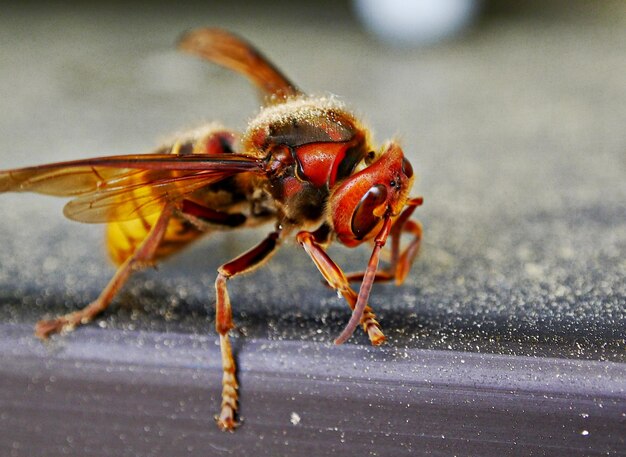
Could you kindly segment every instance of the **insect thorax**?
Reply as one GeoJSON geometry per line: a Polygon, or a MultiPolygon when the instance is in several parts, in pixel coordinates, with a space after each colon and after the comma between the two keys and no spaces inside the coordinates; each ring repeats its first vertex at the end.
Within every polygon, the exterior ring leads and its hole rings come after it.
{"type": "Polygon", "coordinates": [[[265,160],[268,178],[263,187],[284,216],[284,223],[301,226],[309,225],[324,219],[330,189],[339,181],[352,173],[359,162],[363,160],[368,150],[368,133],[338,100],[332,97],[315,97],[301,96],[277,105],[264,108],[250,124],[242,140],[243,150],[265,160]]]}

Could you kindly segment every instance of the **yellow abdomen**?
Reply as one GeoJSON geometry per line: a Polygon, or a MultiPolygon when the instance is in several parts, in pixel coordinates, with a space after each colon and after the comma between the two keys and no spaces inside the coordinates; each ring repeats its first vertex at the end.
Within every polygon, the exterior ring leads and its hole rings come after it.
{"type": "MultiPolygon", "coordinates": [[[[148,186],[137,186],[131,195],[136,197],[135,201],[126,194],[121,197],[125,206],[134,205],[133,212],[139,216],[137,219],[108,222],[106,230],[106,240],[107,250],[114,263],[121,264],[136,251],[148,234],[152,226],[158,220],[159,212],[147,215],[142,214],[142,205],[150,201],[149,197],[151,191],[148,186]]],[[[200,153],[217,155],[232,152],[232,146],[235,140],[235,135],[217,124],[209,124],[186,134],[177,139],[172,145],[161,148],[156,152],[162,153],[179,154],[200,153]]],[[[201,230],[190,222],[180,217],[172,216],[168,224],[166,232],[154,255],[153,260],[160,260],[178,251],[200,237],[207,230],[201,230]]],[[[175,177],[177,173],[172,173],[171,178],[175,177]]],[[[143,181],[138,180],[138,185],[143,181]]]]}
{"type": "MultiPolygon", "coordinates": [[[[106,229],[106,244],[108,253],[113,262],[118,265],[122,264],[128,257],[132,255],[148,234],[152,225],[158,220],[159,213],[131,220],[108,223],[106,229]]],[[[188,222],[180,218],[174,216],[170,220],[165,234],[153,258],[155,260],[159,260],[177,252],[204,234],[188,222]]]]}

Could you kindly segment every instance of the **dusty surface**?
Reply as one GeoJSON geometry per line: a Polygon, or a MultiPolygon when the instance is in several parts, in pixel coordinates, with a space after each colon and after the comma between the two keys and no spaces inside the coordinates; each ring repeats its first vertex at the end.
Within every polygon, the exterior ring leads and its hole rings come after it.
{"type": "Polygon", "coordinates": [[[364,345],[344,345],[341,349],[328,344],[286,340],[238,339],[243,424],[234,434],[217,431],[213,419],[219,400],[219,349],[211,335],[198,335],[87,328],[45,346],[33,340],[29,325],[0,325],[1,370],[0,377],[0,452],[15,457],[74,455],[79,457],[250,455],[260,456],[367,456],[463,455],[497,457],[505,455],[576,456],[624,455],[624,426],[626,365],[619,363],[397,348],[370,349],[364,345]]]}
{"type": "MultiPolygon", "coordinates": [[[[626,326],[626,108],[626,30],[623,13],[608,4],[602,9],[575,15],[501,15],[489,18],[465,38],[425,50],[389,50],[361,32],[343,9],[318,11],[312,8],[304,25],[295,12],[257,9],[246,14],[200,6],[182,10],[161,11],[94,6],[74,10],[56,9],[9,10],[0,17],[0,168],[6,168],[91,156],[148,151],[171,133],[214,118],[241,129],[257,110],[256,95],[243,79],[173,51],[173,44],[183,29],[214,24],[237,31],[258,45],[306,91],[337,94],[366,119],[380,141],[397,134],[420,177],[413,192],[425,196],[425,205],[416,212],[426,228],[423,253],[404,287],[376,286],[371,299],[393,346],[624,361],[626,326]]],[[[34,323],[39,316],[72,310],[96,296],[113,272],[102,253],[101,227],[75,224],[62,218],[62,200],[15,194],[0,197],[0,318],[7,323],[34,323]]],[[[154,271],[137,276],[98,324],[103,327],[211,334],[214,269],[262,237],[264,230],[251,234],[227,234],[213,237],[154,271]]],[[[347,307],[320,283],[316,270],[297,247],[287,246],[264,271],[230,283],[236,321],[244,333],[258,338],[330,341],[347,320],[347,307]]],[[[369,252],[333,248],[332,255],[349,270],[362,268],[369,252]]],[[[352,342],[366,343],[361,334],[352,342]]]]}
{"type": "MultiPolygon", "coordinates": [[[[254,7],[217,7],[207,2],[168,9],[96,2],[78,7],[3,7],[0,24],[0,169],[100,155],[148,151],[173,132],[215,119],[242,129],[258,108],[254,92],[242,78],[175,52],[172,45],[183,30],[212,24],[233,29],[259,45],[302,89],[339,95],[372,126],[378,140],[399,136],[419,177],[414,192],[426,198],[417,214],[425,226],[424,250],[404,287],[376,286],[371,300],[390,339],[385,347],[371,348],[361,333],[341,348],[330,343],[348,319],[347,306],[320,283],[318,272],[297,246],[286,246],[263,270],[229,284],[239,332],[233,342],[240,364],[243,426],[234,435],[219,432],[211,419],[219,406],[220,368],[213,322],[213,285],[216,267],[262,238],[266,230],[218,235],[131,281],[110,311],[88,328],[43,344],[31,336],[32,325],[44,314],[58,314],[84,305],[96,296],[114,272],[103,255],[102,226],[81,225],[62,218],[63,200],[20,194],[0,195],[0,454],[13,456],[298,455],[546,455],[624,455],[626,302],[626,13],[621,2],[526,2],[514,12],[498,11],[461,39],[424,50],[389,50],[361,31],[344,5],[317,3],[268,2],[254,7]]],[[[333,247],[331,254],[350,271],[362,268],[370,253],[333,247]]]]}

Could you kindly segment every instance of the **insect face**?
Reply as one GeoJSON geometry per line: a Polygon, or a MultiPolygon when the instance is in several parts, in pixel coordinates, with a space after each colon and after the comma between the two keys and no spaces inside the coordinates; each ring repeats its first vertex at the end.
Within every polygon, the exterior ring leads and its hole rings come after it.
{"type": "Polygon", "coordinates": [[[340,242],[349,247],[358,245],[363,241],[371,239],[378,233],[386,217],[396,218],[404,207],[414,180],[412,166],[404,156],[403,152],[399,145],[393,142],[384,147],[379,157],[369,166],[342,181],[331,195],[329,201],[332,225],[340,242]]]}

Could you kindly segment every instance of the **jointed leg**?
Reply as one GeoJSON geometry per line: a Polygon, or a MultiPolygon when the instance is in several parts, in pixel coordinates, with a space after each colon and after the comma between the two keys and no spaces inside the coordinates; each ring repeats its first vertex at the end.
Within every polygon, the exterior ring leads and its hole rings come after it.
{"type": "MultiPolygon", "coordinates": [[[[297,240],[303,247],[307,253],[311,258],[330,287],[337,290],[344,298],[353,311],[357,302],[358,295],[350,286],[348,280],[341,269],[328,255],[316,239],[314,233],[304,231],[297,233],[297,240]]],[[[364,331],[368,336],[373,345],[380,345],[386,339],[370,306],[366,306],[362,317],[360,323],[364,331]]]]}
{"type": "MultiPolygon", "coordinates": [[[[401,285],[404,281],[409,272],[413,262],[419,252],[422,236],[422,227],[420,223],[409,219],[403,226],[402,232],[413,234],[413,239],[405,249],[399,256],[395,262],[391,264],[390,269],[393,273],[396,285],[401,285]]],[[[399,240],[400,235],[396,236],[399,240]]]]}
{"type": "Polygon", "coordinates": [[[219,428],[225,431],[233,431],[237,425],[235,417],[238,406],[238,396],[237,392],[238,386],[236,375],[236,365],[233,356],[228,334],[234,326],[232,319],[232,310],[226,284],[227,280],[239,274],[247,272],[260,266],[278,248],[279,231],[272,233],[255,247],[233,260],[219,267],[218,274],[215,284],[216,292],[216,329],[220,337],[220,342],[223,372],[221,412],[216,419],[219,428]]]}
{"type": "Polygon", "coordinates": [[[118,269],[98,298],[82,309],[50,320],[42,320],[37,323],[35,329],[35,334],[42,339],[46,339],[52,334],[63,331],[69,331],[79,325],[88,323],[107,308],[114,297],[133,272],[149,264],[165,233],[173,209],[165,206],[156,223],[151,228],[146,237],[136,250],[118,269]]]}
{"type": "MultiPolygon", "coordinates": [[[[409,272],[413,262],[419,252],[422,236],[422,227],[420,223],[409,219],[417,206],[421,205],[423,199],[417,198],[407,202],[408,207],[402,213],[394,223],[391,233],[391,256],[389,264],[387,268],[376,273],[375,282],[395,280],[396,285],[401,285],[404,281],[409,272]],[[400,253],[400,240],[403,233],[413,234],[413,238],[404,250],[400,253]]],[[[348,282],[362,281],[364,273],[351,273],[346,275],[348,282]]]]}

